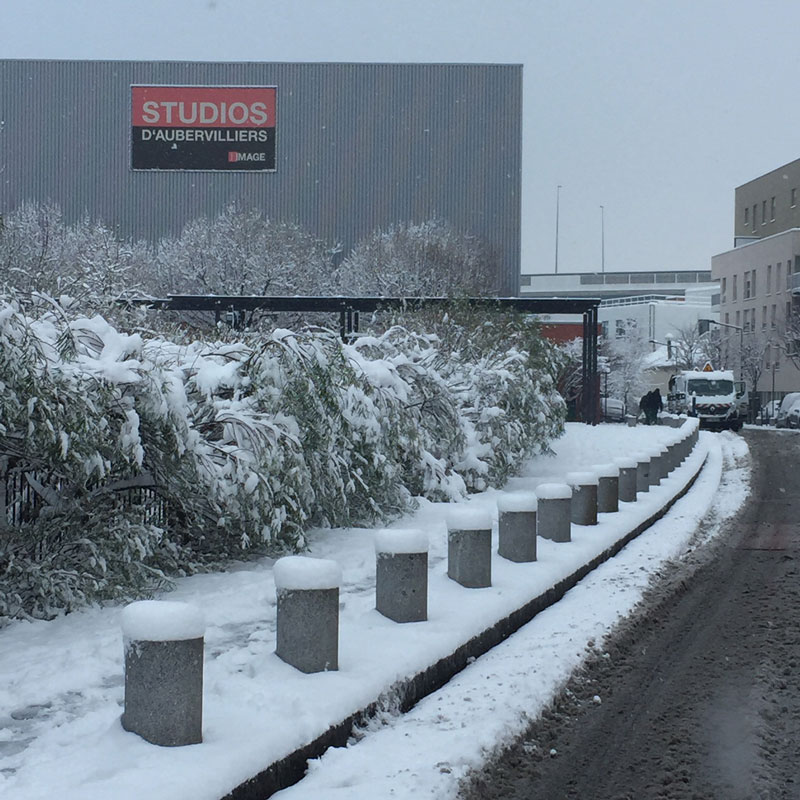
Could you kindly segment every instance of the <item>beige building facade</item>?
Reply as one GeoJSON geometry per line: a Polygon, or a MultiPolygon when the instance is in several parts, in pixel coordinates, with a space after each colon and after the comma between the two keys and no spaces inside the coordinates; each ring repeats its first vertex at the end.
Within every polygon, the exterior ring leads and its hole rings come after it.
{"type": "Polygon", "coordinates": [[[800,159],[792,162],[744,184],[735,190],[735,213],[734,236],[765,238],[790,229],[800,227],[800,159]]]}
{"type": "Polygon", "coordinates": [[[800,159],[739,187],[736,191],[735,248],[712,257],[712,277],[720,286],[720,333],[723,344],[721,367],[732,368],[751,385],[753,373],[760,373],[755,387],[749,385],[751,393],[755,390],[762,405],[771,399],[781,399],[787,392],[800,391],[800,357],[796,356],[796,346],[789,334],[798,309],[796,297],[800,295],[800,159]]]}

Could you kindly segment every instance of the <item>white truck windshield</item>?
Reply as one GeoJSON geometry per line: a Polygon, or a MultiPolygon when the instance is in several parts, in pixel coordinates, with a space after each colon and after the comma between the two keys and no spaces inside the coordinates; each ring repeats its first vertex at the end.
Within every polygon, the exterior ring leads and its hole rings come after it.
{"type": "Polygon", "coordinates": [[[729,380],[703,379],[692,379],[688,381],[687,390],[689,395],[694,394],[699,397],[706,396],[719,396],[732,394],[734,390],[733,382],[729,380]]]}

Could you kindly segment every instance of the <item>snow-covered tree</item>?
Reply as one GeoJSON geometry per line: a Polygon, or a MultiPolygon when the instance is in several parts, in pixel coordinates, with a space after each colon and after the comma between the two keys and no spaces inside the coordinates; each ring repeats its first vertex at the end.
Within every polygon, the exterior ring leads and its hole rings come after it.
{"type": "Polygon", "coordinates": [[[628,325],[622,334],[603,343],[604,354],[608,359],[609,370],[608,377],[608,395],[622,400],[626,409],[631,410],[638,409],[638,401],[648,388],[645,374],[647,357],[650,352],[645,333],[635,325],[628,325]]]}
{"type": "Polygon", "coordinates": [[[709,358],[707,347],[707,336],[700,333],[697,324],[681,326],[672,337],[671,347],[673,360],[677,369],[684,370],[690,370],[698,368],[709,358]]]}
{"type": "Polygon", "coordinates": [[[113,230],[102,222],[85,217],[72,224],[67,224],[58,206],[25,203],[3,216],[0,222],[0,289],[14,292],[19,295],[39,292],[55,297],[66,295],[82,302],[85,307],[104,307],[125,292],[143,288],[152,271],[152,254],[146,244],[120,239],[113,230]]]}
{"type": "Polygon", "coordinates": [[[212,219],[203,218],[187,223],[179,237],[164,239],[158,247],[158,288],[162,293],[185,294],[274,295],[300,294],[309,295],[326,294],[330,292],[333,249],[294,223],[269,220],[258,209],[248,209],[237,203],[232,203],[212,219]]]}
{"type": "Polygon", "coordinates": [[[479,238],[456,230],[446,221],[435,218],[422,223],[398,223],[374,232],[356,245],[339,270],[338,288],[343,294],[377,296],[462,296],[491,294],[495,289],[497,281],[497,265],[485,244],[479,238]]]}

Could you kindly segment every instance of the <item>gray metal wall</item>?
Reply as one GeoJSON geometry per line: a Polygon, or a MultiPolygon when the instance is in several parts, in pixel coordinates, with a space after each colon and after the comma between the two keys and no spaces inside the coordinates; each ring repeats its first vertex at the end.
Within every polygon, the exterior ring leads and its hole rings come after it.
{"type": "Polygon", "coordinates": [[[520,264],[521,121],[521,65],[490,65],[136,62],[1,60],[0,65],[0,213],[28,200],[58,202],[70,220],[85,212],[119,226],[121,234],[153,239],[178,231],[190,218],[215,214],[233,199],[261,209],[271,218],[294,221],[332,242],[341,242],[346,251],[370,231],[397,221],[423,221],[435,215],[486,240],[502,260],[501,293],[517,295],[520,264]],[[130,84],[227,85],[277,85],[277,173],[137,172],[130,171],[130,84]]]}

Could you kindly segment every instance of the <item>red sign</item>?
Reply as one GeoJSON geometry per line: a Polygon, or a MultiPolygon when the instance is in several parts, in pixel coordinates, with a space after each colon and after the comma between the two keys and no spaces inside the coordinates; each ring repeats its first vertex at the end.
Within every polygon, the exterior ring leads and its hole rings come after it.
{"type": "Polygon", "coordinates": [[[276,87],[183,86],[131,86],[131,165],[134,170],[274,171],[276,162],[276,87]]]}

